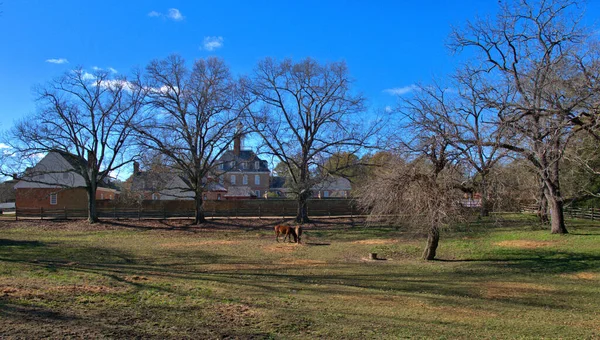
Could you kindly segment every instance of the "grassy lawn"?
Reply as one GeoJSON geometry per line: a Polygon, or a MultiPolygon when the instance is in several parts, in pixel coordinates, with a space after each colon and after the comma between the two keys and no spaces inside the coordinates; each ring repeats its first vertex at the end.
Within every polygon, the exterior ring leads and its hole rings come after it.
{"type": "Polygon", "coordinates": [[[324,338],[380,339],[405,337],[432,338],[600,338],[600,224],[581,220],[568,220],[570,234],[558,236],[536,226],[534,220],[525,216],[504,215],[443,233],[438,253],[439,261],[427,262],[420,260],[424,239],[405,230],[391,227],[367,227],[329,221],[307,226],[303,245],[276,243],[270,226],[274,221],[218,221],[205,228],[190,227],[182,221],[117,221],[88,226],[84,222],[0,221],[0,336],[29,337],[258,338],[291,339],[324,338]],[[386,260],[367,261],[368,252],[376,252],[386,260]]]}

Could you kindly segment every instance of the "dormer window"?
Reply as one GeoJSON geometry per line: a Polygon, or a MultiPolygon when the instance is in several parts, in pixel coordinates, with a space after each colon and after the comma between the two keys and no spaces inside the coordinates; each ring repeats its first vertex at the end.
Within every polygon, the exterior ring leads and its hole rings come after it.
{"type": "Polygon", "coordinates": [[[230,168],[234,168],[235,167],[235,163],[236,162],[232,161],[230,163],[230,168]]]}
{"type": "Polygon", "coordinates": [[[221,171],[222,170],[224,169],[224,164],[222,163],[220,163],[218,167],[221,171]]]}
{"type": "Polygon", "coordinates": [[[260,169],[260,163],[259,161],[255,161],[254,164],[255,169],[258,169],[256,170],[260,169]]]}

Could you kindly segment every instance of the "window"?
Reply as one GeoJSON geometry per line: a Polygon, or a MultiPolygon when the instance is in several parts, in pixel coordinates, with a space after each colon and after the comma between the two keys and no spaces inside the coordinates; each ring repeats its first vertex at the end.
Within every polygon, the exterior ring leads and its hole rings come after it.
{"type": "Polygon", "coordinates": [[[255,185],[260,185],[260,175],[255,175],[255,185]]]}
{"type": "Polygon", "coordinates": [[[235,164],[235,162],[233,161],[230,162],[230,167],[233,168],[234,168],[235,164]]]}
{"type": "Polygon", "coordinates": [[[241,168],[244,169],[246,169],[246,165],[247,163],[246,162],[242,162],[241,164],[241,168]]]}
{"type": "Polygon", "coordinates": [[[329,191],[324,191],[323,193],[323,197],[327,198],[328,196],[329,198],[329,191]]]}
{"type": "Polygon", "coordinates": [[[243,185],[247,185],[248,183],[248,177],[247,175],[243,175],[243,185]]]}
{"type": "Polygon", "coordinates": [[[222,170],[224,169],[224,164],[222,163],[219,164],[219,169],[222,170]]]}
{"type": "Polygon", "coordinates": [[[222,174],[220,177],[219,175],[219,183],[222,184],[224,183],[224,178],[222,174]]]}
{"type": "Polygon", "coordinates": [[[217,194],[217,200],[221,200],[221,194],[217,194]]]}
{"type": "Polygon", "coordinates": [[[51,193],[50,196],[50,204],[52,205],[56,205],[57,203],[57,194],[55,193],[51,193]]]}
{"type": "Polygon", "coordinates": [[[260,167],[260,162],[259,161],[255,161],[255,169],[257,169],[257,171],[260,167]]]}
{"type": "Polygon", "coordinates": [[[113,195],[111,193],[110,198],[111,201],[113,199],[113,195]]]}
{"type": "Polygon", "coordinates": [[[203,200],[207,200],[207,196],[205,193],[203,196],[203,200]]]}
{"type": "Polygon", "coordinates": [[[237,184],[236,183],[236,177],[235,175],[231,175],[230,178],[230,183],[233,185],[237,184]]]}
{"type": "Polygon", "coordinates": [[[104,199],[104,195],[102,192],[100,195],[100,199],[103,200],[104,199]]]}
{"type": "Polygon", "coordinates": [[[159,197],[158,194],[154,193],[152,195],[152,200],[158,200],[159,197]]]}
{"type": "Polygon", "coordinates": [[[256,190],[255,193],[258,198],[260,198],[261,197],[260,190],[256,190]]]}

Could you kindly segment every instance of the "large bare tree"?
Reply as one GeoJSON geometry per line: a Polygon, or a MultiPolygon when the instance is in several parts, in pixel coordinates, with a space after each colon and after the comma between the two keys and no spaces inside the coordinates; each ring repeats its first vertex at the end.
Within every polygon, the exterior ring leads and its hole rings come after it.
{"type": "Polygon", "coordinates": [[[203,207],[203,194],[215,173],[219,159],[233,142],[239,120],[240,110],[236,83],[224,61],[214,57],[196,60],[191,69],[186,64],[184,59],[178,55],[172,55],[164,59],[152,61],[146,68],[145,79],[141,87],[147,89],[146,104],[146,113],[143,120],[137,127],[139,144],[143,149],[156,151],[164,155],[173,173],[181,176],[186,184],[180,188],[172,188],[184,193],[192,193],[195,201],[195,224],[205,222],[205,215],[203,207]]]}
{"type": "Polygon", "coordinates": [[[475,68],[485,74],[485,81],[479,94],[488,107],[497,110],[499,123],[517,135],[519,143],[504,143],[502,147],[520,154],[531,163],[543,183],[551,214],[551,233],[567,233],[563,212],[563,200],[560,184],[560,163],[566,146],[576,131],[585,126],[597,114],[595,109],[598,103],[598,54],[590,40],[590,35],[580,24],[580,9],[576,0],[542,0],[536,1],[516,0],[503,2],[496,18],[469,22],[463,30],[455,30],[452,37],[452,46],[457,50],[472,48],[477,54],[475,68]]]}
{"type": "Polygon", "coordinates": [[[353,93],[351,89],[352,82],[345,62],[338,62],[321,64],[310,58],[295,62],[289,59],[278,61],[268,58],[258,63],[252,78],[245,81],[247,100],[254,103],[247,111],[247,125],[260,136],[263,142],[261,151],[275,157],[288,169],[292,190],[298,201],[298,207],[296,219],[300,223],[308,221],[307,200],[311,195],[311,188],[320,181],[318,169],[330,155],[340,152],[354,152],[363,146],[368,138],[376,132],[377,124],[370,124],[358,115],[364,111],[364,99],[361,95],[353,93]]]}
{"type": "MultiPolygon", "coordinates": [[[[68,72],[44,86],[37,88],[39,109],[37,113],[17,123],[9,132],[5,143],[9,146],[2,155],[2,172],[6,174],[15,173],[23,173],[24,168],[32,165],[42,155],[52,152],[60,152],[74,158],[73,167],[67,171],[83,177],[88,198],[88,220],[92,223],[98,220],[96,209],[96,191],[99,185],[107,179],[111,173],[117,171],[131,160],[126,156],[132,140],[132,126],[142,106],[143,89],[135,87],[125,77],[111,78],[111,72],[101,70],[91,73],[86,72],[82,67],[68,72]]],[[[32,175],[43,175],[45,170],[40,169],[38,174],[25,173],[26,180],[32,180],[32,175]]]]}

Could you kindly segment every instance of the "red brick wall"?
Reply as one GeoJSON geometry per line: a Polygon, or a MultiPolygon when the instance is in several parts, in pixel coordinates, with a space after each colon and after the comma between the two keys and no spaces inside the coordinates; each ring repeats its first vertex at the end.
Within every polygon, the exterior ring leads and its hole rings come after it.
{"type": "Polygon", "coordinates": [[[33,189],[24,188],[16,190],[16,207],[21,209],[26,208],[63,209],[61,208],[82,209],[87,209],[87,194],[84,188],[73,188],[69,189],[55,188],[41,188],[33,189]],[[50,193],[57,193],[57,205],[51,205],[50,203],[50,193]]]}
{"type": "MultiPolygon", "coordinates": [[[[75,209],[87,209],[88,200],[85,188],[38,188],[34,189],[30,188],[22,188],[16,190],[16,207],[21,209],[26,208],[62,209],[64,208],[75,209]],[[50,194],[55,193],[57,194],[57,205],[50,205],[50,194]]],[[[115,199],[116,194],[110,190],[102,188],[98,188],[96,195],[96,199],[101,200],[103,196],[105,200],[110,200],[111,194],[113,199],[115,199]]]]}

